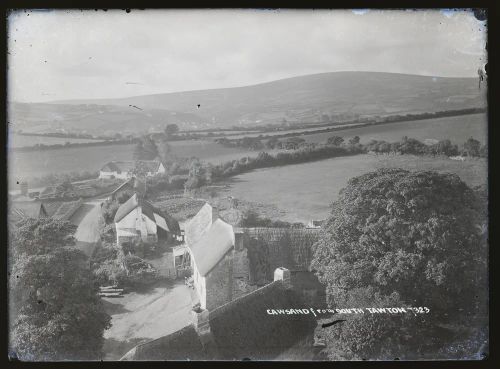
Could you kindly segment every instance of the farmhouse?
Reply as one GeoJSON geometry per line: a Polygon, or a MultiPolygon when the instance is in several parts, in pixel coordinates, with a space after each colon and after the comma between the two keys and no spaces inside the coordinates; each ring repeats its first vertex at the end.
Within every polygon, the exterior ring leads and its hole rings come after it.
{"type": "Polygon", "coordinates": [[[249,260],[247,256],[247,249],[243,247],[245,235],[242,231],[233,229],[232,225],[219,218],[218,210],[206,203],[187,225],[185,231],[186,244],[192,271],[193,282],[201,308],[212,310],[256,288],[250,285],[249,260]]]}
{"type": "Polygon", "coordinates": [[[128,179],[132,176],[132,172],[136,165],[144,169],[146,176],[153,176],[159,174],[165,173],[165,168],[161,162],[153,160],[149,161],[113,161],[109,162],[102,167],[100,171],[99,178],[109,178],[128,179]]]}
{"type": "Polygon", "coordinates": [[[206,203],[185,227],[186,246],[192,272],[193,282],[200,305],[204,309],[211,310],[250,292],[272,280],[272,273],[278,266],[283,266],[291,270],[295,283],[300,286],[300,292],[311,301],[320,302],[325,299],[324,289],[313,274],[308,271],[312,256],[311,249],[319,234],[320,229],[255,228],[236,228],[220,217],[217,209],[206,203]]]}
{"type": "Polygon", "coordinates": [[[121,245],[125,242],[135,242],[140,241],[148,243],[154,243],[161,239],[169,240],[180,232],[178,222],[173,218],[169,216],[164,217],[160,211],[154,207],[140,195],[136,193],[118,208],[114,219],[116,230],[117,240],[117,244],[121,245]]]}
{"type": "Polygon", "coordinates": [[[269,284],[211,311],[193,309],[191,324],[174,333],[135,347],[120,360],[240,360],[244,359],[257,360],[270,360],[293,356],[297,360],[314,360],[314,334],[317,324],[313,314],[295,315],[271,315],[266,312],[270,309],[302,309],[307,305],[295,291],[290,279],[290,272],[284,268],[280,268],[275,271],[274,281],[269,284]]]}

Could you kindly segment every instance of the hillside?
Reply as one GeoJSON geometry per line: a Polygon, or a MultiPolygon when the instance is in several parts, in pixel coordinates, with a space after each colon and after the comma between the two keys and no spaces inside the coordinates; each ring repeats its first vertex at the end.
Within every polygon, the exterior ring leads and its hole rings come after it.
{"type": "Polygon", "coordinates": [[[78,132],[99,135],[106,135],[119,133],[123,135],[149,131],[163,130],[166,124],[174,123],[179,125],[196,126],[203,123],[203,119],[193,114],[175,112],[162,109],[138,109],[130,106],[87,104],[58,104],[36,103],[10,103],[8,116],[10,127],[16,130],[21,129],[25,132],[45,133],[59,131],[78,132]]]}
{"type": "Polygon", "coordinates": [[[337,121],[367,116],[428,112],[485,106],[484,89],[478,90],[477,78],[448,78],[372,72],[335,72],[295,77],[251,86],[139,96],[119,99],[98,99],[62,101],[43,104],[15,104],[9,120],[15,125],[34,126],[57,124],[73,128],[85,126],[88,131],[106,129],[121,132],[128,130],[147,130],[170,123],[177,123],[184,129],[215,127],[230,127],[236,125],[258,125],[270,123],[293,122],[315,122],[327,120],[337,121]]]}

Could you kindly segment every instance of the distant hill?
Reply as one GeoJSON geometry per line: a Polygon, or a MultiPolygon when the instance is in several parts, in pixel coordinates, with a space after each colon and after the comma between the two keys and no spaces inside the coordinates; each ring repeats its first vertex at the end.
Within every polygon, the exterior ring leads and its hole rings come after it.
{"type": "Polygon", "coordinates": [[[133,131],[149,130],[171,123],[177,123],[184,129],[249,125],[261,125],[269,123],[296,122],[340,121],[363,116],[377,116],[450,110],[486,106],[485,89],[478,90],[477,78],[449,78],[373,72],[333,72],[295,77],[251,86],[150,95],[116,99],[69,100],[42,104],[14,104],[9,119],[16,126],[46,126],[57,124],[71,128],[80,127],[89,130],[133,131]]]}

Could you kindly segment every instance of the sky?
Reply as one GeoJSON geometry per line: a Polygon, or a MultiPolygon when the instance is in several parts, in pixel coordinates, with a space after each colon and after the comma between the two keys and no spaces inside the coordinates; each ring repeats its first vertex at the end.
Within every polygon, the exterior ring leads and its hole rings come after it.
{"type": "Polygon", "coordinates": [[[8,97],[10,101],[29,102],[95,98],[113,98],[182,91],[243,86],[307,74],[342,71],[371,71],[452,77],[477,77],[477,69],[486,62],[485,44],[487,35],[485,23],[476,19],[471,12],[460,10],[393,11],[381,10],[133,10],[129,13],[121,10],[96,11],[66,10],[21,10],[10,14],[8,20],[8,97]]]}

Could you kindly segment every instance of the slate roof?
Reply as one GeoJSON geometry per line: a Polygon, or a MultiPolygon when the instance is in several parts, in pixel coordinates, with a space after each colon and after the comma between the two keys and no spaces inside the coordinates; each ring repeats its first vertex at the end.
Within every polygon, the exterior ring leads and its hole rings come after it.
{"type": "Polygon", "coordinates": [[[155,213],[154,214],[155,221],[157,225],[158,226],[167,231],[170,232],[170,230],[168,227],[164,218],[155,213]]]}
{"type": "MultiPolygon", "coordinates": [[[[138,346],[127,353],[122,360],[225,360],[272,360],[307,337],[312,337],[317,324],[313,314],[287,315],[267,315],[267,309],[302,309],[307,308],[299,295],[293,289],[285,289],[281,281],[277,281],[233,301],[211,312],[209,317],[212,342],[210,349],[204,349],[192,324],[172,334],[142,345],[138,346]]],[[[302,345],[308,351],[314,348],[306,342],[302,345]]]]}
{"type": "Polygon", "coordinates": [[[112,192],[112,195],[116,194],[119,191],[123,189],[128,188],[136,191],[143,194],[146,192],[146,183],[143,181],[135,177],[133,177],[128,180],[124,182],[119,186],[112,192]]]}
{"type": "MultiPolygon", "coordinates": [[[[124,172],[128,172],[135,168],[136,161],[112,161],[105,164],[101,169],[101,171],[108,172],[117,172],[119,173],[124,172]]],[[[157,172],[160,166],[160,162],[155,160],[141,160],[140,163],[142,165],[146,168],[148,172],[157,172]]]]}
{"type": "Polygon", "coordinates": [[[233,301],[225,307],[223,312],[210,319],[210,328],[221,360],[240,360],[247,358],[254,360],[271,360],[306,337],[313,334],[317,324],[312,312],[306,315],[267,315],[267,309],[302,309],[307,308],[299,294],[291,289],[285,289],[281,281],[277,281],[263,287],[247,295],[233,301]]]}
{"type": "Polygon", "coordinates": [[[114,222],[116,223],[123,219],[123,218],[140,205],[142,209],[142,213],[155,222],[153,207],[150,203],[139,196],[135,193],[134,195],[119,207],[116,213],[114,218],[114,222]]]}
{"type": "Polygon", "coordinates": [[[167,336],[137,346],[122,357],[121,360],[125,361],[132,360],[201,360],[208,359],[204,351],[203,346],[197,333],[192,325],[188,326],[167,336]]]}
{"type": "Polygon", "coordinates": [[[178,221],[173,217],[169,214],[164,211],[163,212],[159,212],[159,214],[161,214],[165,220],[170,232],[178,234],[180,234],[180,227],[178,221]]]}
{"type": "Polygon", "coordinates": [[[230,249],[234,246],[235,238],[232,226],[218,218],[201,237],[200,239],[190,246],[191,253],[196,264],[198,270],[201,275],[204,276],[213,269],[230,249]]]}

